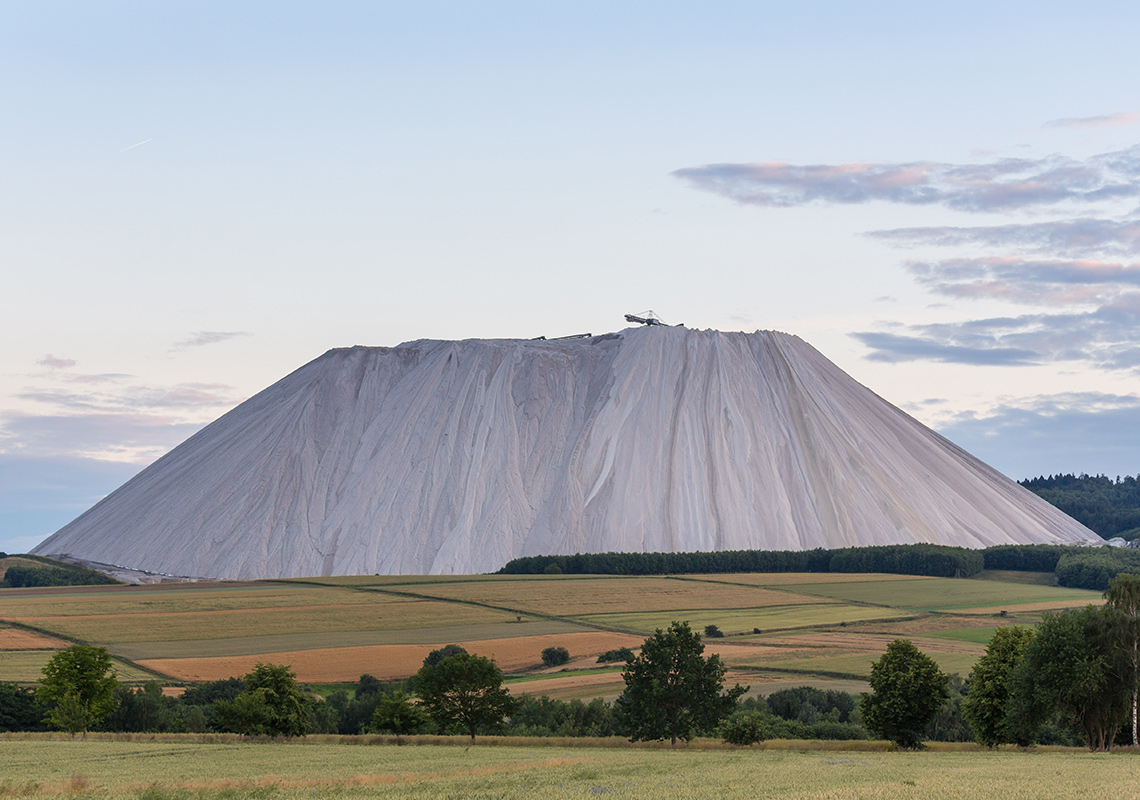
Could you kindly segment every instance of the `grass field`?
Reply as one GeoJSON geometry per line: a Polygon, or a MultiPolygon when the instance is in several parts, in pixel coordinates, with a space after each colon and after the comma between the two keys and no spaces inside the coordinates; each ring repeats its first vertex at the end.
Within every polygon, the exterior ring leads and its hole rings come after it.
{"type": "Polygon", "coordinates": [[[570,617],[588,616],[620,609],[624,612],[677,611],[688,609],[731,609],[818,603],[819,599],[786,592],[778,592],[756,587],[655,577],[579,579],[570,582],[521,580],[436,584],[414,588],[417,593],[445,599],[476,601],[506,608],[570,617]]]}
{"type": "Polygon", "coordinates": [[[891,753],[862,749],[799,751],[791,749],[656,749],[597,747],[435,746],[354,746],[312,743],[197,743],[192,739],[163,742],[128,741],[13,739],[1,742],[6,757],[0,781],[0,797],[88,797],[112,800],[209,800],[222,799],[299,800],[303,798],[384,798],[489,800],[493,798],[590,798],[604,796],[627,800],[659,800],[666,797],[718,800],[832,800],[925,798],[951,800],[992,796],[1020,800],[1063,798],[1077,800],[1135,796],[1137,766],[1130,756],[1065,752],[957,752],[891,753]]]}
{"type": "MultiPolygon", "coordinates": [[[[45,650],[20,650],[18,651],[0,651],[0,680],[30,684],[38,680],[42,675],[42,669],[57,651],[45,650]]],[[[129,682],[153,680],[155,676],[118,659],[113,659],[113,667],[120,680],[129,682]]]]}
{"type": "Polygon", "coordinates": [[[822,603],[759,608],[717,609],[695,609],[649,612],[599,614],[581,617],[582,621],[649,634],[658,628],[667,628],[672,621],[679,618],[689,621],[693,628],[702,631],[706,625],[714,624],[725,633],[751,633],[757,627],[761,632],[824,625],[836,625],[858,621],[899,617],[898,612],[865,606],[855,606],[836,603],[822,603]]]}
{"type": "Polygon", "coordinates": [[[817,583],[797,585],[796,590],[840,600],[878,604],[919,611],[952,611],[988,607],[992,607],[995,614],[1006,608],[1012,609],[1043,603],[1053,604],[1057,607],[1071,607],[1102,602],[1100,593],[1086,590],[986,580],[943,578],[929,578],[898,580],[880,578],[873,580],[817,583]]]}

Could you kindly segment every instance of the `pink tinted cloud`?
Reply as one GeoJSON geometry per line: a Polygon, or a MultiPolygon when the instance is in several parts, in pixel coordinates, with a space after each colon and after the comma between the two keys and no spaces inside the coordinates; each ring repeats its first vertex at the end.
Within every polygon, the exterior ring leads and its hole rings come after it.
{"type": "Polygon", "coordinates": [[[77,362],[73,359],[58,357],[51,354],[47,354],[36,362],[38,365],[45,366],[52,370],[59,369],[66,369],[75,366],[77,362]]]}
{"type": "Polygon", "coordinates": [[[1118,113],[1079,118],[1068,118],[1053,120],[1045,123],[1042,127],[1046,128],[1065,127],[1092,128],[1121,127],[1140,123],[1140,112],[1123,112],[1118,113]]]}

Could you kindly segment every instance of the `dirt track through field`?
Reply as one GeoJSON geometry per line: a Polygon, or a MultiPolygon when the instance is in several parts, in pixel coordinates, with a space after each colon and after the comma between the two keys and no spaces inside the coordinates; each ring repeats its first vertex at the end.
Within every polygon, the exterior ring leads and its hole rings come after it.
{"type": "MultiPolygon", "coordinates": [[[[138,664],[179,680],[194,681],[209,681],[241,676],[251,671],[256,662],[287,664],[295,670],[300,681],[314,683],[356,682],[362,674],[368,673],[382,680],[405,678],[417,672],[427,655],[439,645],[383,645],[291,651],[241,656],[139,660],[138,664]]],[[[599,654],[607,650],[623,647],[638,648],[643,640],[638,637],[605,632],[575,633],[456,642],[471,653],[493,658],[503,670],[509,671],[541,666],[541,650],[553,646],[567,647],[573,657],[599,654]]]]}

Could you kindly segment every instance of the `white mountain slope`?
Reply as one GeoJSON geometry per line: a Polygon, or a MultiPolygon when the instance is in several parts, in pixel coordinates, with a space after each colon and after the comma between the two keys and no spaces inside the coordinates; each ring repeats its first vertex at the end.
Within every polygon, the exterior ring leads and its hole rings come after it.
{"type": "Polygon", "coordinates": [[[773,332],[729,333],[653,326],[571,341],[484,340],[411,342],[392,348],[356,347],[329,351],[215,421],[41,544],[35,551],[177,575],[230,578],[379,573],[471,573],[492,571],[521,555],[616,551],[773,550],[921,542],[977,547],[1003,543],[1100,541],[1096,535],[858,384],[798,337],[773,332]]]}

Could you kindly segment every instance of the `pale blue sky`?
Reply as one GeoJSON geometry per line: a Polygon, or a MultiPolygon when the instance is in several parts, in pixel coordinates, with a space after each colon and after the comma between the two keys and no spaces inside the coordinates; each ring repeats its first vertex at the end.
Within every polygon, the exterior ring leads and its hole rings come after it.
{"type": "Polygon", "coordinates": [[[1140,473],[1140,255],[1140,111],[1134,55],[1140,12],[1133,3],[507,3],[65,3],[6,3],[0,33],[0,252],[4,281],[0,360],[0,550],[26,550],[200,426],[332,346],[392,344],[418,338],[525,337],[620,329],[623,313],[654,309],[668,321],[725,329],[778,329],[799,334],[859,380],[1014,478],[1061,471],[1140,473]]]}

